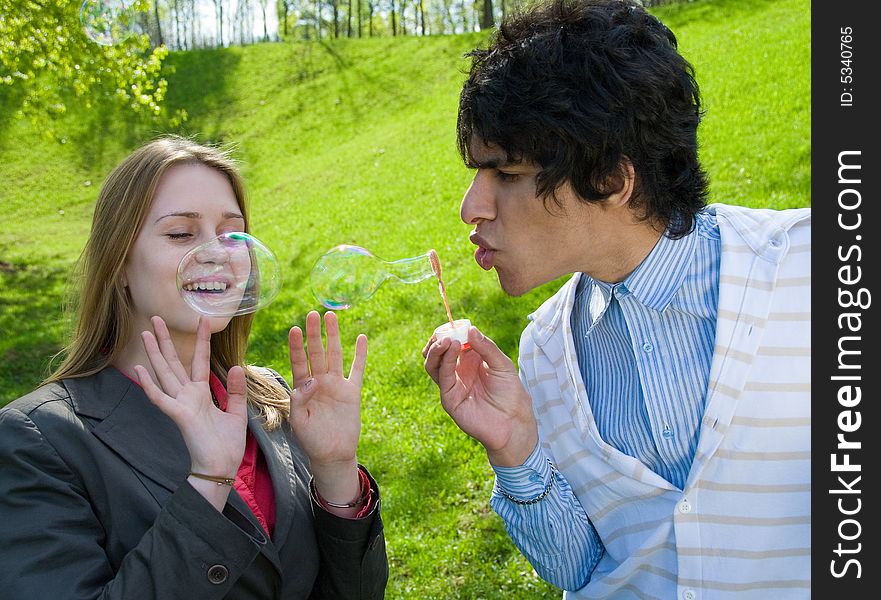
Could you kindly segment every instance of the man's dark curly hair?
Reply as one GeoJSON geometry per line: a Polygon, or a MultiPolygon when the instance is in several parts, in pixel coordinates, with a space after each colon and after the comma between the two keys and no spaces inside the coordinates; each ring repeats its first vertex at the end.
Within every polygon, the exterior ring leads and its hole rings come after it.
{"type": "Polygon", "coordinates": [[[502,148],[510,161],[530,161],[540,166],[536,187],[540,198],[557,200],[554,192],[567,181],[584,201],[599,202],[609,196],[609,182],[621,176],[620,163],[629,159],[637,175],[630,206],[642,217],[669,226],[668,236],[681,237],[693,228],[694,214],[706,205],[708,183],[697,157],[697,128],[702,115],[699,92],[692,66],[678,53],[675,35],[655,17],[633,0],[556,0],[512,16],[495,33],[488,48],[477,49],[467,54],[472,60],[469,76],[461,92],[457,127],[459,151],[468,166],[477,167],[469,151],[475,139],[502,148]]]}

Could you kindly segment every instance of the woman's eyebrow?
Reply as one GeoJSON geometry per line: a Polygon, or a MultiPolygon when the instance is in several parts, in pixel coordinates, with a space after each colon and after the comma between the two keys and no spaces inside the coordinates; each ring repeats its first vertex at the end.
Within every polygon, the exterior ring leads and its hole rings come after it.
{"type": "MultiPolygon", "coordinates": [[[[187,211],[182,211],[178,212],[174,212],[165,214],[156,219],[155,223],[157,223],[163,219],[171,217],[182,217],[194,219],[198,219],[202,217],[202,213],[187,211]]],[[[225,212],[223,215],[224,220],[233,219],[245,219],[241,213],[233,212],[225,212]]]]}
{"type": "Polygon", "coordinates": [[[181,212],[174,212],[165,214],[157,218],[154,223],[157,223],[163,219],[171,217],[184,217],[188,218],[195,219],[201,218],[201,214],[197,212],[189,212],[183,211],[181,212]]]}

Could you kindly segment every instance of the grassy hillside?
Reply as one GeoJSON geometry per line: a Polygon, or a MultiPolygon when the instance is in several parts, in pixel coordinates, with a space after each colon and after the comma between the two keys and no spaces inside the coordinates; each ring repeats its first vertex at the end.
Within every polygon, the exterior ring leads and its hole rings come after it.
{"type": "MultiPolygon", "coordinates": [[[[190,119],[174,131],[236,144],[249,185],[255,235],[276,251],[282,262],[286,286],[276,302],[257,316],[249,360],[288,373],[284,341],[287,330],[318,305],[308,290],[307,271],[323,251],[342,242],[363,245],[385,260],[419,255],[434,247],[441,258],[454,317],[468,317],[514,358],[525,317],[561,284],[556,281],[517,299],[501,294],[494,276],[474,265],[467,227],[458,220],[458,203],[471,178],[455,151],[455,112],[466,63],[461,56],[486,36],[477,35],[276,44],[175,54],[168,59],[169,108],[187,110],[190,119]]],[[[556,598],[560,591],[540,581],[506,537],[500,521],[487,507],[493,475],[479,446],[458,431],[440,407],[435,387],[422,370],[420,351],[431,330],[446,319],[435,284],[426,282],[412,286],[388,284],[369,301],[339,314],[348,356],[358,331],[370,337],[360,457],[381,482],[391,568],[388,598],[556,598]]],[[[682,51],[695,65],[707,112],[701,135],[701,155],[710,174],[714,201],[780,208],[810,205],[810,3],[806,0],[701,0],[656,12],[677,33],[682,51]]],[[[5,216],[0,251],[0,405],[32,389],[45,373],[48,357],[60,348],[65,330],[62,304],[68,269],[87,235],[92,206],[103,176],[130,150],[157,133],[172,130],[167,124],[140,122],[109,107],[89,112],[74,107],[58,129],[64,143],[41,136],[24,123],[0,117],[0,202],[5,216]]]]}

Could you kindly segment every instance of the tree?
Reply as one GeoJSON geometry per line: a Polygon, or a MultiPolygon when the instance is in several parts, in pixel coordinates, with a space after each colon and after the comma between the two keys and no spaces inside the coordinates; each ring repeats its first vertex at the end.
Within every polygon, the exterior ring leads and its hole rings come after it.
{"type": "MultiPolygon", "coordinates": [[[[168,83],[160,75],[162,63],[168,51],[165,45],[150,49],[147,35],[132,35],[109,45],[100,45],[88,37],[80,18],[80,3],[67,0],[0,0],[0,106],[20,117],[26,117],[50,130],[50,119],[66,112],[69,102],[78,101],[88,107],[105,100],[112,100],[128,106],[133,111],[159,115],[168,83]]],[[[137,0],[140,4],[136,6],[146,17],[149,6],[142,0],[137,0]]]]}
{"type": "Polygon", "coordinates": [[[391,0],[390,16],[391,18],[392,35],[395,36],[397,35],[397,24],[396,17],[395,0],[391,0]]]}
{"type": "Polygon", "coordinates": [[[224,45],[223,38],[223,0],[212,0],[215,8],[215,16],[217,20],[218,28],[218,35],[217,39],[216,46],[221,47],[224,45]]]}
{"type": "Polygon", "coordinates": [[[290,10],[289,4],[290,0],[277,0],[276,4],[276,8],[279,24],[279,33],[283,38],[287,38],[289,31],[288,19],[290,10]]]}
{"type": "Polygon", "coordinates": [[[262,12],[263,24],[263,41],[268,41],[270,38],[268,31],[267,15],[268,5],[269,0],[260,0],[260,4],[262,12]]]}
{"type": "Polygon", "coordinates": [[[481,30],[486,30],[492,28],[494,25],[494,16],[492,0],[483,0],[482,11],[480,15],[479,23],[481,30]]]}

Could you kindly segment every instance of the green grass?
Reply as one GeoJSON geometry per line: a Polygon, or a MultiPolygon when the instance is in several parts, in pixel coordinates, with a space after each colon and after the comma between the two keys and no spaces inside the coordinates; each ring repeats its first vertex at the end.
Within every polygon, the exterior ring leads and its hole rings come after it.
{"type": "MultiPolygon", "coordinates": [[[[518,299],[503,296],[494,277],[473,264],[467,226],[458,220],[458,203],[471,178],[454,149],[457,96],[467,65],[461,55],[486,37],[477,35],[280,44],[176,54],[169,58],[169,108],[186,108],[191,118],[176,131],[236,144],[251,194],[254,234],[279,254],[286,284],[276,302],[257,316],[249,360],[288,372],[284,340],[287,330],[318,305],[308,291],[308,270],[321,252],[342,242],[363,245],[385,260],[392,260],[438,250],[455,318],[468,317],[514,358],[526,316],[561,284],[555,281],[518,299]]],[[[371,300],[339,314],[349,358],[356,333],[364,331],[370,340],[360,457],[381,482],[391,570],[388,598],[558,598],[561,592],[538,579],[507,537],[499,519],[487,508],[493,475],[480,446],[458,431],[439,405],[436,389],[422,369],[420,351],[431,330],[446,319],[436,286],[428,281],[416,285],[386,284],[371,300]]],[[[781,208],[810,205],[810,4],[805,0],[703,0],[656,11],[677,35],[683,52],[696,68],[707,112],[700,136],[701,156],[711,177],[712,201],[781,208]]],[[[62,128],[65,144],[45,138],[21,122],[0,118],[0,200],[6,223],[0,246],[0,405],[32,389],[46,372],[48,357],[60,348],[66,330],[62,305],[67,273],[87,236],[92,205],[103,177],[118,160],[143,141],[170,128],[160,124],[140,122],[109,107],[87,113],[74,107],[62,128]]]]}

